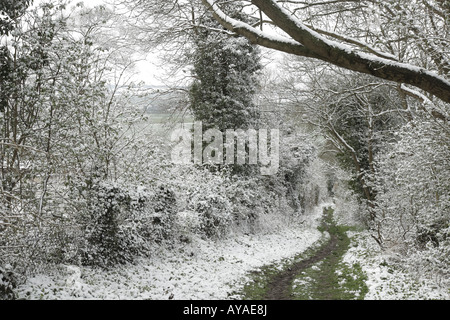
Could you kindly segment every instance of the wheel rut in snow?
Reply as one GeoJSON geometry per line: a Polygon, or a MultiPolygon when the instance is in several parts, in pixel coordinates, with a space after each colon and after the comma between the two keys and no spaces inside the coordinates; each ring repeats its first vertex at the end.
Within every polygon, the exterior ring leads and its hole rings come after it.
{"type": "Polygon", "coordinates": [[[328,231],[329,238],[316,248],[312,248],[290,259],[283,260],[274,264],[266,265],[250,273],[251,280],[246,283],[240,294],[243,299],[252,300],[344,300],[363,299],[368,290],[366,283],[367,277],[359,263],[346,263],[341,260],[351,245],[351,241],[346,232],[351,230],[356,231],[355,227],[340,225],[336,224],[333,218],[333,208],[324,208],[322,224],[318,229],[323,232],[328,231]]]}
{"type": "MultiPolygon", "coordinates": [[[[284,271],[274,276],[268,284],[264,298],[266,300],[291,300],[290,291],[295,277],[300,273],[333,254],[338,246],[338,239],[336,234],[330,232],[330,238],[327,243],[323,245],[310,257],[295,263],[284,271]]],[[[328,222],[323,222],[326,232],[331,228],[328,222]]]]}

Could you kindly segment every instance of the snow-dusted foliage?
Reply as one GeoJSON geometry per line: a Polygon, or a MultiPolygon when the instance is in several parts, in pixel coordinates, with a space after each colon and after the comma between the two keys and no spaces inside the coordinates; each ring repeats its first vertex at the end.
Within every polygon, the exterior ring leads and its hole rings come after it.
{"type": "Polygon", "coordinates": [[[11,265],[7,265],[4,267],[0,266],[0,300],[10,300],[15,298],[16,296],[14,290],[16,287],[16,281],[15,276],[12,270],[7,269],[11,269],[11,265]]]}
{"type": "Polygon", "coordinates": [[[387,246],[405,254],[409,257],[411,265],[419,271],[434,271],[448,279],[450,216],[449,180],[450,172],[450,137],[447,130],[443,130],[442,122],[430,119],[422,120],[407,123],[398,133],[398,141],[387,147],[387,152],[379,154],[377,174],[378,190],[376,231],[387,246]]]}
{"type": "MultiPolygon", "coordinates": [[[[213,172],[204,167],[189,166],[181,169],[175,165],[169,173],[166,183],[174,192],[177,200],[178,210],[173,228],[173,236],[188,241],[194,234],[213,239],[228,237],[230,234],[263,232],[277,226],[284,221],[301,213],[299,204],[294,205],[291,190],[295,188],[293,182],[284,179],[283,170],[276,176],[250,176],[246,175],[240,176],[230,174],[228,170],[213,172]]],[[[315,174],[314,177],[303,177],[305,183],[307,178],[312,179],[311,184],[317,183],[315,174]]],[[[311,195],[301,193],[302,196],[309,197],[311,195]]]]}
{"type": "Polygon", "coordinates": [[[314,140],[314,135],[300,130],[289,129],[283,136],[280,159],[280,169],[278,174],[279,180],[285,189],[287,200],[290,206],[299,213],[309,213],[315,207],[328,198],[329,194],[327,187],[326,166],[324,161],[319,158],[320,152],[320,146],[314,140]]]}
{"type": "MultiPolygon", "coordinates": [[[[259,49],[243,37],[230,37],[227,33],[217,32],[223,27],[213,19],[211,13],[207,12],[196,22],[199,26],[193,30],[193,52],[187,55],[192,59],[194,80],[190,89],[190,106],[196,119],[203,122],[205,129],[214,127],[220,130],[233,129],[245,129],[258,126],[259,112],[254,103],[254,95],[258,86],[258,72],[261,68],[261,57],[259,49]]],[[[241,15],[242,7],[240,2],[225,4],[236,15],[241,15]]]]}
{"type": "Polygon", "coordinates": [[[104,9],[87,10],[77,6],[71,19],[64,5],[42,4],[24,15],[8,39],[7,46],[2,46],[2,73],[1,83],[3,98],[0,113],[1,157],[0,222],[0,266],[11,266],[10,274],[19,282],[30,272],[48,263],[90,261],[105,257],[105,264],[130,260],[128,251],[134,250],[124,229],[131,213],[129,191],[136,188],[131,184],[118,189],[114,184],[120,175],[123,181],[130,181],[122,169],[120,160],[137,148],[138,142],[130,139],[130,126],[139,116],[140,110],[127,103],[126,95],[117,96],[117,89],[106,85],[106,79],[121,67],[118,51],[113,51],[93,41],[106,19],[107,13],[104,9]],[[103,238],[102,230],[107,230],[108,236],[103,238]],[[84,21],[78,26],[76,21],[84,21]]]}

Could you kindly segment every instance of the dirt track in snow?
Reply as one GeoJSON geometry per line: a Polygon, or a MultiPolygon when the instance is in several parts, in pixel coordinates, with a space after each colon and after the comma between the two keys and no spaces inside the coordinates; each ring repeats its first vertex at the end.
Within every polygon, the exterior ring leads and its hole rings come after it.
{"type": "MultiPolygon", "coordinates": [[[[291,300],[290,291],[295,277],[303,271],[333,254],[336,250],[338,245],[338,239],[335,233],[330,233],[330,238],[327,243],[323,245],[310,257],[295,263],[286,270],[274,276],[268,284],[264,298],[267,300],[291,300]]],[[[325,222],[323,224],[327,232],[330,227],[329,223],[325,222]]],[[[321,285],[324,286],[326,291],[327,283],[321,285]]],[[[333,299],[333,296],[328,296],[327,299],[333,299]]]]}
{"type": "MultiPolygon", "coordinates": [[[[315,264],[321,261],[332,254],[335,250],[337,246],[337,238],[334,234],[330,236],[329,241],[324,245],[311,257],[296,263],[295,263],[286,270],[277,275],[269,282],[265,297],[266,300],[291,300],[290,289],[296,276],[303,271],[309,268],[315,264]]],[[[332,299],[331,295],[328,299],[332,299]]]]}

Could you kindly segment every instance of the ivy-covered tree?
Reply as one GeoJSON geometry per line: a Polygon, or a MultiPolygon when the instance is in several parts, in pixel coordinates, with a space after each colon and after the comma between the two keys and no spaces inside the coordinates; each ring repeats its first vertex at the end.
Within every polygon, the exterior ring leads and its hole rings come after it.
{"type": "MultiPolygon", "coordinates": [[[[204,130],[214,127],[220,130],[231,129],[245,129],[251,126],[256,127],[259,116],[256,107],[253,101],[258,85],[257,73],[261,68],[260,51],[245,38],[229,35],[213,18],[211,14],[207,13],[199,19],[197,26],[194,30],[194,51],[192,55],[194,69],[193,70],[195,79],[190,90],[190,105],[196,119],[203,122],[204,130]]],[[[237,17],[242,8],[238,3],[227,4],[237,17]]]]}

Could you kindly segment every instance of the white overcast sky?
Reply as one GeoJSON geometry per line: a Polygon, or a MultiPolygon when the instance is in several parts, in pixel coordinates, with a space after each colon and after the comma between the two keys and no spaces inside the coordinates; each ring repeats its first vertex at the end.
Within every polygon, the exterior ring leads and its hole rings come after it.
{"type": "MultiPolygon", "coordinates": [[[[135,70],[136,73],[133,78],[134,82],[142,81],[149,85],[162,86],[166,84],[160,78],[165,78],[165,71],[158,66],[157,52],[153,53],[147,53],[147,59],[144,61],[141,60],[136,63],[135,70]]],[[[79,2],[83,2],[86,7],[92,7],[98,5],[107,4],[115,1],[113,0],[89,0],[85,1],[71,0],[70,4],[75,4],[79,2]]],[[[57,3],[59,0],[34,0],[32,5],[36,5],[43,2],[53,2],[57,3]]],[[[275,71],[276,67],[272,64],[271,64],[275,71]]],[[[274,56],[271,55],[273,59],[274,56]]]]}
{"type": "MultiPolygon", "coordinates": [[[[147,57],[147,61],[140,60],[136,64],[135,70],[136,74],[133,78],[134,81],[142,81],[149,85],[163,85],[165,84],[158,79],[164,76],[161,68],[157,67],[155,63],[157,60],[156,54],[149,53],[147,57]]],[[[92,7],[103,4],[114,2],[113,0],[89,0],[85,1],[81,0],[71,0],[69,4],[75,4],[81,2],[83,2],[86,7],[92,7]]],[[[41,3],[48,2],[53,2],[57,4],[58,0],[33,0],[32,6],[35,6],[41,3]]]]}

